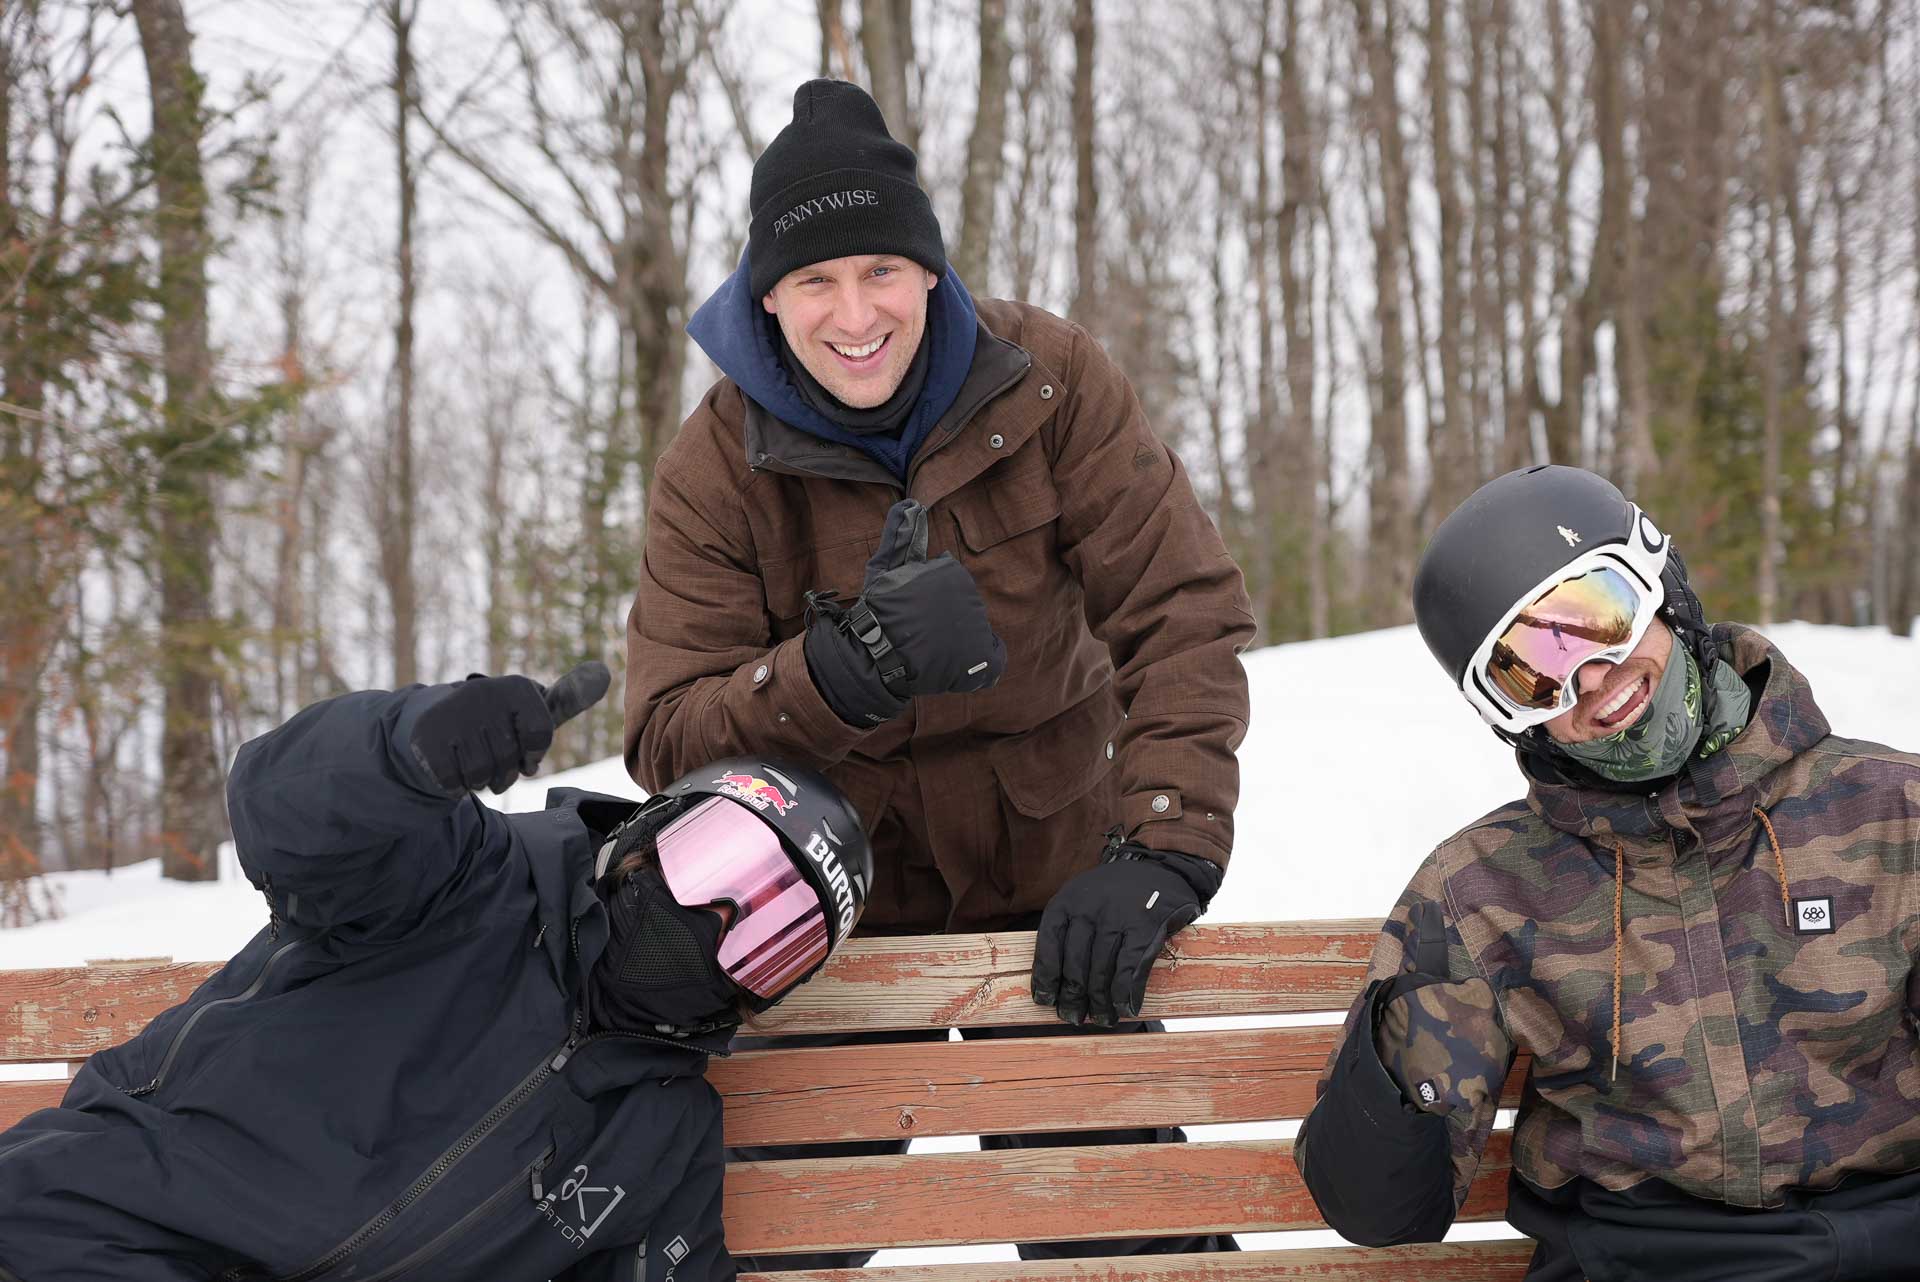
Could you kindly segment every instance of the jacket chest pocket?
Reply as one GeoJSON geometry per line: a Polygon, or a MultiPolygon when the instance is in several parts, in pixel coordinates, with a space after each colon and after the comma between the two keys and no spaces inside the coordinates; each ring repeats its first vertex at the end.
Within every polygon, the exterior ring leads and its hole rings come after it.
{"type": "Polygon", "coordinates": [[[774,640],[784,640],[803,631],[807,591],[836,591],[847,602],[859,596],[867,563],[876,544],[879,529],[877,525],[871,535],[820,546],[791,556],[791,549],[779,549],[780,559],[763,562],[759,571],[774,640]]]}
{"type": "Polygon", "coordinates": [[[1058,549],[1056,523],[1063,509],[1042,451],[1033,443],[1012,458],[1000,463],[946,501],[964,551],[962,558],[994,613],[1001,602],[1018,606],[1042,604],[1053,577],[1065,573],[1058,549]]]}

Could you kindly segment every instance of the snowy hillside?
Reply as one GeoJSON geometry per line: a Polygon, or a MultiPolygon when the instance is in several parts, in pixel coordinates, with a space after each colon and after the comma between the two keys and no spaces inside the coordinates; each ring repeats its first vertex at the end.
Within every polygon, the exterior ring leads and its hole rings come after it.
{"type": "MultiPolygon", "coordinates": [[[[1448,687],[1411,627],[1258,650],[1245,656],[1253,695],[1253,722],[1241,751],[1242,799],[1237,815],[1237,855],[1210,918],[1217,921],[1379,916],[1389,908],[1422,855],[1476,815],[1519,794],[1511,756],[1448,687]]],[[[266,921],[265,905],[228,858],[218,884],[163,883],[155,860],[114,872],[53,875],[66,914],[61,920],[0,933],[0,968],[73,965],[91,958],[165,956],[184,960],[228,957],[266,921]]],[[[1920,644],[1882,631],[1788,624],[1773,629],[1774,640],[1806,674],[1837,732],[1920,751],[1920,644]]],[[[499,801],[510,812],[538,808],[548,787],[559,784],[639,796],[616,759],[522,782],[499,801]]]]}

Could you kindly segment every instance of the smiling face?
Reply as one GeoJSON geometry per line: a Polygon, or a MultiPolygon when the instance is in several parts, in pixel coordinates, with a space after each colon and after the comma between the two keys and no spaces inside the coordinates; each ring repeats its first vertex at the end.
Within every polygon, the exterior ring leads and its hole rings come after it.
{"type": "Polygon", "coordinates": [[[933,274],[902,256],[889,254],[852,256],[812,264],[788,274],[763,298],[763,308],[777,319],[787,343],[809,373],[836,399],[857,410],[883,405],[901,385],[924,334],[929,293],[938,282],[933,274]]]}
{"type": "Polygon", "coordinates": [[[1586,663],[1574,675],[1580,698],[1574,707],[1544,725],[1554,740],[1569,744],[1604,739],[1629,727],[1649,710],[1652,698],[1673,653],[1673,633],[1658,618],[1652,622],[1634,649],[1618,665],[1597,661],[1586,663]]]}

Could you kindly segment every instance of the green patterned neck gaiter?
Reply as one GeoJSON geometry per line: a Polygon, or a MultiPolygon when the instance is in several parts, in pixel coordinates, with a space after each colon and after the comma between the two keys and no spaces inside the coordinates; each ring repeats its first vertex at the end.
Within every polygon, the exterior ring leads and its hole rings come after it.
{"type": "Polygon", "coordinates": [[[1697,756],[1705,757],[1725,747],[1745,726],[1750,712],[1751,693],[1729,663],[1714,662],[1707,683],[1691,651],[1676,641],[1673,654],[1685,662],[1670,661],[1645,713],[1630,727],[1606,738],[1575,744],[1555,744],[1557,749],[1603,777],[1621,782],[1636,782],[1675,775],[1698,746],[1697,756]]]}

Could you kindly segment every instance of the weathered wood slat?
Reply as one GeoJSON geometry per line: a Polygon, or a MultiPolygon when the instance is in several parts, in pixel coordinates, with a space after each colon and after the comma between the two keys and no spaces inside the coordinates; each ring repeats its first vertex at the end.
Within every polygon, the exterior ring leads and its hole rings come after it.
{"type": "Polygon", "coordinates": [[[158,1014],[183,1000],[219,966],[212,963],[165,963],[133,966],[118,965],[0,972],[0,1063],[81,1059],[133,1036],[158,1014]]]}
{"type": "MultiPolygon", "coordinates": [[[[1237,1141],[1179,1145],[1133,1145],[739,1163],[727,1167],[724,1211],[729,1248],[739,1254],[769,1254],[872,1247],[879,1236],[893,1246],[937,1246],[1010,1241],[1046,1241],[1196,1233],[1286,1231],[1325,1226],[1295,1167],[1289,1141],[1237,1141]]],[[[1462,1223],[1499,1218],[1505,1206],[1509,1137],[1496,1134],[1460,1215],[1462,1223]]]]}
{"type": "Polygon", "coordinates": [[[1354,1282],[1516,1282],[1524,1276],[1534,1248],[1532,1241],[1490,1241],[1379,1249],[1337,1248],[1248,1252],[1235,1255],[1181,1255],[1025,1263],[946,1264],[851,1270],[816,1270],[742,1274],[739,1282],[1266,1282],[1270,1279],[1307,1278],[1354,1282]]]}
{"type": "MultiPolygon", "coordinates": [[[[1030,1000],[1031,931],[983,935],[868,939],[838,955],[822,975],[754,1025],[754,1031],[775,1034],[934,1026],[988,1026],[1048,1023],[1053,1016],[1030,1000]]],[[[1379,924],[1356,921],[1201,925],[1174,934],[1155,968],[1143,1015],[1148,1018],[1344,1010],[1359,991],[1379,924]]]]}
{"type": "MultiPolygon", "coordinates": [[[[711,1062],[708,1077],[724,1099],[728,1142],[754,1145],[1249,1122],[1303,1117],[1313,1102],[1315,1081],[1339,1030],[1316,1027],[1146,1034],[1131,1037],[1027,1038],[981,1042],[755,1051],[711,1062]]],[[[0,1082],[0,1130],[28,1114],[60,1102],[65,1081],[0,1082]]],[[[1504,1103],[1516,1104],[1526,1065],[1522,1060],[1507,1085],[1504,1103]]]]}
{"type": "MultiPolygon", "coordinates": [[[[1339,1033],[1335,1026],[1149,1034],[1124,1037],[1028,1038],[976,1042],[743,1052],[711,1063],[708,1076],[724,1099],[728,1142],[745,1145],[1230,1123],[1300,1118],[1312,1107],[1316,1081],[1339,1033]]],[[[1523,1060],[1507,1084],[1506,1103],[1517,1103],[1526,1066],[1523,1060]]]]}
{"type": "Polygon", "coordinates": [[[69,1083],[63,1080],[42,1081],[41,1080],[0,1082],[0,1131],[10,1128],[27,1115],[40,1109],[58,1105],[69,1083]]]}
{"type": "MultiPolygon", "coordinates": [[[[754,1025],[754,1032],[781,1034],[960,1025],[989,1026],[1050,1023],[1052,1013],[1031,1003],[1029,992],[1032,934],[1019,932],[985,935],[855,940],[815,979],[754,1025]]],[[[1144,1013],[1148,1017],[1255,1014],[1345,1009],[1357,992],[1378,929],[1362,922],[1196,925],[1173,936],[1156,968],[1144,1013]]],[[[128,1038],[157,1014],[183,999],[217,967],[204,963],[0,972],[0,1063],[82,1058],[128,1038]]]]}

